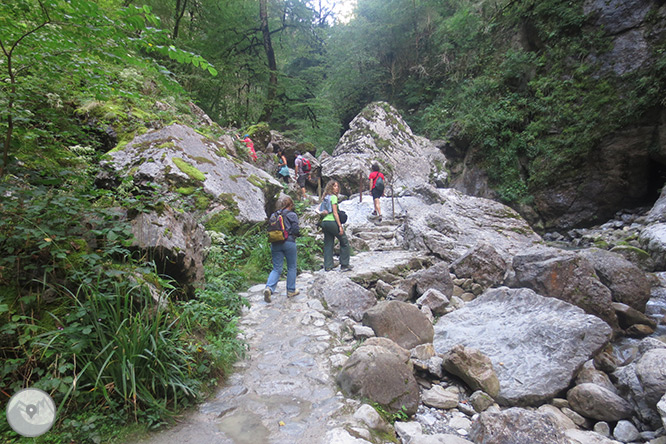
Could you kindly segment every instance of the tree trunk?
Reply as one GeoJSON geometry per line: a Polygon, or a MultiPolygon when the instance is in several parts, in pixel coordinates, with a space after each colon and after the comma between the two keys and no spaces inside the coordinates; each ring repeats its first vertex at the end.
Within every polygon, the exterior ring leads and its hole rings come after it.
{"type": "Polygon", "coordinates": [[[273,48],[271,38],[268,22],[267,0],[260,0],[260,10],[261,30],[263,37],[263,45],[266,53],[270,75],[266,100],[260,119],[262,121],[270,121],[275,104],[275,100],[277,93],[278,76],[277,69],[277,65],[273,48]]]}
{"type": "Polygon", "coordinates": [[[175,10],[175,22],[173,34],[172,39],[174,40],[178,37],[180,22],[184,15],[187,4],[187,0],[177,0],[175,10]]]}

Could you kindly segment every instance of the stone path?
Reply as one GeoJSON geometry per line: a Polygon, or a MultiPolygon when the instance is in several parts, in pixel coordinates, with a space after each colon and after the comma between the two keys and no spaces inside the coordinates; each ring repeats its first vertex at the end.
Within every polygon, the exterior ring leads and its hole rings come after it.
{"type": "Polygon", "coordinates": [[[342,363],[352,348],[352,340],[340,321],[330,315],[318,300],[307,298],[307,290],[316,275],[310,273],[298,275],[297,286],[301,293],[292,299],[287,299],[284,281],[280,282],[272,303],[265,303],[262,296],[263,284],[254,286],[244,294],[252,304],[239,321],[250,349],[246,358],[236,364],[236,371],[214,398],[201,405],[172,428],[158,433],[141,442],[147,444],[205,443],[210,444],[314,444],[328,442],[327,433],[348,420],[359,405],[358,401],[348,400],[338,393],[331,368],[342,363]]]}

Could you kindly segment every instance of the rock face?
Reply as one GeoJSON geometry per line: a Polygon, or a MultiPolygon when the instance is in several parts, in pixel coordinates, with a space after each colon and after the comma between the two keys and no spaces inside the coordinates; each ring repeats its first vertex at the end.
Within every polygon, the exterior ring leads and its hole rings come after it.
{"type": "Polygon", "coordinates": [[[445,176],[444,168],[446,160],[444,156],[430,141],[414,134],[395,108],[384,102],[377,102],[367,105],[350,123],[349,130],[343,135],[331,156],[322,160],[322,174],[324,181],[334,179],[340,182],[343,195],[358,192],[360,183],[367,192],[368,177],[373,162],[377,162],[388,181],[386,194],[390,194],[390,184],[393,188],[393,194],[399,194],[421,183],[429,183],[431,177],[445,176]]]}
{"type": "Polygon", "coordinates": [[[233,143],[229,138],[226,143],[208,139],[186,126],[175,124],[156,131],[150,132],[137,137],[121,149],[109,153],[110,159],[102,162],[103,166],[114,170],[120,175],[133,176],[135,184],[156,183],[165,187],[164,193],[175,193],[178,188],[201,188],[220,207],[232,211],[239,222],[257,223],[265,221],[267,212],[271,210],[274,198],[282,189],[281,184],[268,173],[248,163],[233,160],[227,153],[229,143],[233,148],[233,143]]]}
{"type": "MultiPolygon", "coordinates": [[[[609,219],[618,209],[633,206],[637,202],[650,196],[655,165],[664,168],[666,148],[664,133],[664,106],[659,109],[647,111],[642,122],[607,135],[578,166],[576,176],[533,191],[534,203],[529,207],[521,207],[521,212],[529,221],[542,223],[546,229],[568,229],[609,219]]],[[[598,67],[597,75],[625,75],[651,68],[661,57],[660,47],[666,35],[666,5],[663,1],[641,0],[585,0],[581,5],[587,18],[586,27],[601,31],[609,46],[587,56],[586,65],[598,67]]],[[[483,197],[494,197],[487,184],[487,176],[476,161],[480,149],[458,135],[459,129],[454,127],[450,132],[446,152],[452,174],[450,185],[467,194],[483,197]]]]}
{"type": "Polygon", "coordinates": [[[490,359],[499,379],[500,390],[496,400],[504,405],[533,405],[546,401],[568,387],[578,369],[610,340],[611,328],[598,318],[584,313],[581,309],[557,299],[543,297],[528,289],[512,289],[501,287],[488,291],[462,308],[441,318],[435,326],[434,346],[438,353],[445,354],[458,344],[477,349],[490,359]]]}
{"type": "Polygon", "coordinates": [[[420,392],[411,367],[408,362],[407,353],[399,354],[389,348],[378,345],[363,345],[354,351],[341,370],[336,379],[343,392],[349,396],[367,398],[384,406],[394,413],[403,410],[411,416],[416,412],[420,399],[420,392]]]}

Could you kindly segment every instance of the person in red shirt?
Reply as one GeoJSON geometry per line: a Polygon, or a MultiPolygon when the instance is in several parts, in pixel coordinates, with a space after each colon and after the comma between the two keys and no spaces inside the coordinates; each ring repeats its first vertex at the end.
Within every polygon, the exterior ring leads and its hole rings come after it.
{"type": "Polygon", "coordinates": [[[382,221],[380,198],[384,193],[384,184],[385,178],[383,174],[379,170],[379,166],[377,163],[373,163],[372,167],[372,171],[369,176],[369,186],[371,190],[371,194],[373,198],[374,207],[374,211],[372,213],[372,217],[377,219],[378,223],[382,221]],[[380,184],[376,184],[379,178],[381,178],[380,184]]]}
{"type": "Polygon", "coordinates": [[[254,144],[252,140],[249,136],[249,134],[245,134],[242,140],[246,145],[250,152],[250,155],[253,161],[257,161],[258,157],[254,148],[254,144]]]}

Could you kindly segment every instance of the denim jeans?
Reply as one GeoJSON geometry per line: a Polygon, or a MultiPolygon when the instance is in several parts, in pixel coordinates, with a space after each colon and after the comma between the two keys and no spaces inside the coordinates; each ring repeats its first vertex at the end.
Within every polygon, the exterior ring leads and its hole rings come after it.
{"type": "Polygon", "coordinates": [[[271,243],[271,250],[273,269],[269,275],[266,285],[274,294],[282,271],[284,259],[287,261],[287,292],[293,292],[296,288],[297,264],[297,247],[295,242],[291,241],[286,241],[281,243],[271,243]]]}
{"type": "Polygon", "coordinates": [[[339,227],[335,221],[323,221],[321,224],[324,235],[324,268],[327,270],[333,268],[334,263],[333,260],[333,253],[335,237],[340,241],[340,265],[344,267],[348,266],[350,261],[350,246],[346,234],[340,235],[339,232],[339,227]]]}

